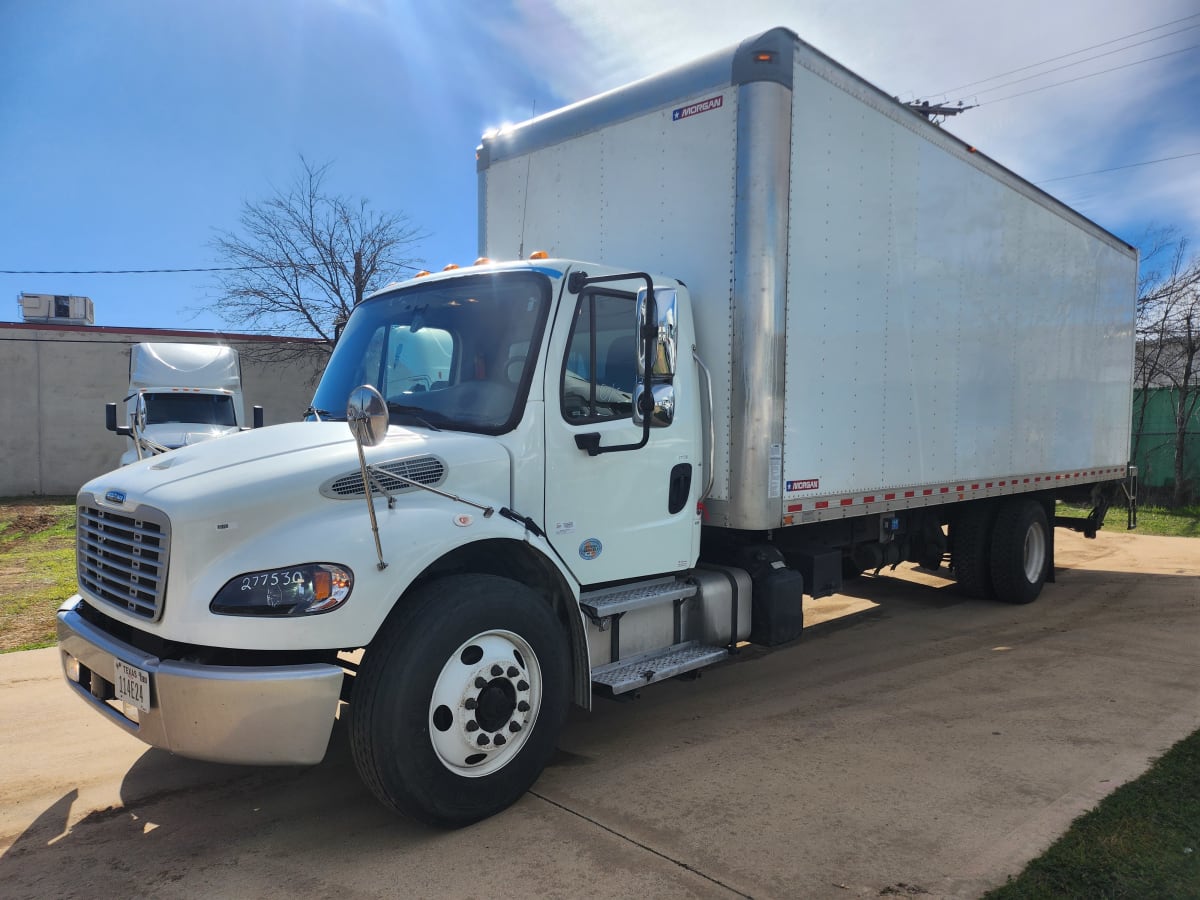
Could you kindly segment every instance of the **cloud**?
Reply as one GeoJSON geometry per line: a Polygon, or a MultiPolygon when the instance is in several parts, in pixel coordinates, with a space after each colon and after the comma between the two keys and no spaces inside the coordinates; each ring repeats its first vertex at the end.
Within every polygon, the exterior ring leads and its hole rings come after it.
{"type": "MultiPolygon", "coordinates": [[[[546,32],[547,4],[518,3],[520,24],[505,37],[535,74],[569,102],[662,71],[780,24],[889,93],[907,98],[941,99],[940,91],[981,105],[946,123],[946,128],[1033,182],[1200,150],[1200,126],[1194,100],[1200,94],[1200,50],[1194,49],[1054,87],[1045,86],[1199,44],[1200,27],[1167,35],[1200,23],[1200,17],[1157,30],[1156,26],[1196,14],[1195,0],[1150,0],[1134,5],[1106,5],[1101,16],[1090,0],[988,2],[857,0],[800,5],[776,0],[742,0],[735,4],[706,0],[643,2],[639,0],[552,0],[552,28],[546,32]],[[996,90],[989,87],[1152,38],[1150,43],[996,90]],[[997,79],[991,77],[1102,43],[1097,49],[997,79]],[[951,89],[982,79],[990,80],[956,92],[951,89]],[[1146,31],[1117,43],[1105,42],[1146,31]]],[[[1200,235],[1200,157],[1046,185],[1048,190],[1123,237],[1153,220],[1176,223],[1186,232],[1200,235]]]]}

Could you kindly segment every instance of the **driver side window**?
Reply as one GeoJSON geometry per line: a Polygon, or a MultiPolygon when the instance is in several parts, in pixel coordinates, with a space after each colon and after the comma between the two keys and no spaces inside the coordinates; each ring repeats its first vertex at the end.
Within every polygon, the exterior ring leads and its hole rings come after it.
{"type": "Polygon", "coordinates": [[[571,424],[582,424],[631,417],[636,368],[636,342],[633,297],[624,295],[590,292],[582,295],[579,301],[564,364],[560,391],[562,415],[571,424]]]}

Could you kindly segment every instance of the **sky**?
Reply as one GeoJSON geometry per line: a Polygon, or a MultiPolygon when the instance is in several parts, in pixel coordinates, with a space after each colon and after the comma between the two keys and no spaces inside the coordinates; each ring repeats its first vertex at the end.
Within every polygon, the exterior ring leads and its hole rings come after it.
{"type": "MultiPolygon", "coordinates": [[[[781,24],[894,97],[979,104],[942,126],[1132,244],[1148,248],[1154,230],[1168,227],[1195,243],[1200,237],[1200,2],[1196,0],[1008,0],[1000,3],[975,0],[737,0],[203,0],[0,0],[0,270],[7,272],[204,268],[223,264],[211,243],[219,232],[236,230],[241,207],[286,186],[300,171],[300,159],[331,164],[326,184],[334,192],[404,216],[425,235],[409,254],[433,270],[477,256],[475,149],[484,130],[526,118],[667,69],[781,24]]],[[[240,331],[211,308],[219,296],[212,274],[189,272],[166,274],[0,274],[0,321],[18,321],[20,292],[87,295],[94,300],[96,325],[240,331]]]]}

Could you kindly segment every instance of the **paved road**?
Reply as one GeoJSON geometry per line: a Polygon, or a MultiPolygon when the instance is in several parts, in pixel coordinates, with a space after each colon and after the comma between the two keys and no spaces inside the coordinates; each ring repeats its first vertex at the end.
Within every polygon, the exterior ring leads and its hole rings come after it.
{"type": "Polygon", "coordinates": [[[62,686],[53,649],[0,657],[0,895],[7,897],[576,897],[865,897],[922,891],[921,897],[973,897],[1021,868],[1082,812],[1200,724],[1200,541],[1102,533],[1096,542],[1060,533],[1058,579],[1032,607],[1011,607],[960,598],[944,580],[914,572],[860,580],[853,592],[813,607],[814,618],[866,610],[812,629],[795,645],[768,651],[754,649],[699,679],[654,685],[635,703],[602,703],[591,713],[574,715],[561,740],[559,756],[529,794],[503,815],[460,832],[432,832],[390,817],[358,783],[341,729],[324,764],[306,769],[244,769],[195,763],[145,748],[89,711],[62,686]]]}

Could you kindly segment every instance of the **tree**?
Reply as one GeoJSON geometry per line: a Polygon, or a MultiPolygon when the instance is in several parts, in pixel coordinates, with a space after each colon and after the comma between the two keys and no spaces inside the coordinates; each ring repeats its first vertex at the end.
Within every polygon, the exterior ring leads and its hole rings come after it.
{"type": "MultiPolygon", "coordinates": [[[[1159,269],[1150,268],[1143,277],[1138,300],[1138,346],[1136,380],[1141,392],[1140,413],[1135,409],[1135,426],[1140,438],[1150,391],[1166,390],[1170,401],[1174,428],[1171,440],[1173,459],[1173,486],[1171,504],[1176,507],[1185,505],[1191,492],[1186,476],[1190,427],[1200,408],[1200,255],[1189,255],[1187,239],[1159,240],[1156,249],[1170,251],[1165,265],[1159,269]]],[[[1145,257],[1150,260],[1159,254],[1151,252],[1145,257]]]]}
{"type": "Polygon", "coordinates": [[[393,281],[401,270],[417,268],[407,253],[423,236],[403,214],[373,211],[366,199],[355,200],[327,192],[323,184],[331,164],[313,165],[301,156],[302,170],[288,187],[262,200],[244,202],[238,232],[221,232],[212,244],[232,270],[217,275],[220,295],[205,308],[240,329],[262,329],[290,335],[324,338],[324,353],[331,351],[335,328],[367,294],[393,281]]]}

